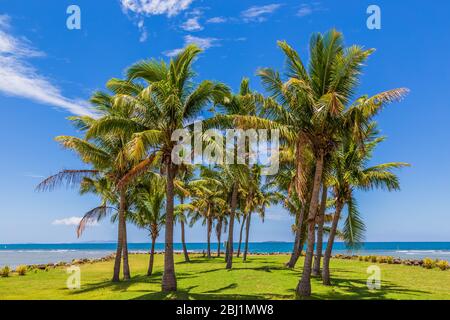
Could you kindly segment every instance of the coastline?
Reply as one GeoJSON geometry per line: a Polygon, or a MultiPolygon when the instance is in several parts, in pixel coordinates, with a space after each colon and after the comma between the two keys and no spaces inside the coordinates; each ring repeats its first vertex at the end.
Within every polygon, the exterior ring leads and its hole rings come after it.
{"type": "MultiPolygon", "coordinates": [[[[114,254],[115,250],[115,243],[74,243],[70,244],[0,244],[0,267],[5,266],[9,266],[13,268],[19,265],[44,265],[63,264],[71,263],[75,260],[80,260],[95,261],[114,254]]],[[[401,263],[415,265],[419,265],[423,259],[428,258],[435,260],[446,260],[450,262],[450,242],[443,242],[439,243],[398,243],[383,243],[384,248],[380,247],[380,243],[366,243],[364,247],[369,247],[369,249],[363,248],[359,250],[351,251],[342,248],[343,243],[337,243],[333,252],[333,256],[354,257],[366,256],[391,257],[401,263]],[[389,249],[396,246],[399,250],[389,249]],[[406,248],[418,248],[416,249],[403,250],[406,248]]],[[[292,243],[284,242],[262,242],[258,243],[249,243],[249,254],[254,255],[289,255],[292,249],[292,243]]],[[[149,250],[149,244],[145,243],[129,243],[129,251],[134,254],[148,254],[149,250]]],[[[206,251],[206,243],[188,243],[188,252],[195,254],[201,254],[206,251]]],[[[176,254],[182,253],[181,244],[174,243],[174,250],[176,254]]],[[[155,252],[159,254],[163,253],[163,249],[162,244],[158,244],[155,252]]],[[[217,243],[212,243],[211,248],[214,253],[217,251],[217,243]]]]}
{"type": "MultiPolygon", "coordinates": [[[[331,256],[333,259],[348,260],[363,262],[369,262],[379,264],[384,264],[401,265],[419,267],[425,267],[426,260],[431,258],[419,259],[401,259],[390,256],[376,255],[347,255],[338,253],[331,256]]],[[[64,261],[52,262],[37,264],[21,264],[26,266],[27,270],[42,270],[47,271],[52,268],[63,267],[69,267],[75,265],[91,264],[110,261],[115,258],[115,254],[109,254],[102,257],[90,259],[88,258],[72,259],[72,261],[64,261]]],[[[255,253],[249,252],[247,256],[284,256],[289,257],[289,254],[283,252],[255,253]]],[[[190,251],[189,253],[198,257],[206,257],[206,252],[190,251]]],[[[135,251],[130,251],[129,255],[149,255],[149,252],[135,251]]],[[[182,255],[183,251],[175,251],[174,254],[178,256],[182,255]]],[[[157,251],[154,255],[163,255],[165,251],[157,251]]],[[[436,263],[441,259],[431,259],[436,263]]],[[[14,270],[18,265],[14,266],[9,266],[14,270]]],[[[302,253],[301,257],[304,257],[304,253],[302,253]]]]}

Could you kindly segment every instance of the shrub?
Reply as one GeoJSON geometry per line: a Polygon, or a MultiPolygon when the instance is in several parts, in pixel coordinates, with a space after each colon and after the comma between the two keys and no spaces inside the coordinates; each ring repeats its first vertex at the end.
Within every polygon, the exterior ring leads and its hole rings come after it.
{"type": "Polygon", "coordinates": [[[393,264],[394,262],[394,258],[392,256],[388,256],[387,258],[386,256],[386,262],[389,264],[393,264]]]}
{"type": "Polygon", "coordinates": [[[444,271],[450,268],[449,262],[445,260],[441,260],[437,262],[436,265],[438,268],[444,271]]]}
{"type": "Polygon", "coordinates": [[[376,263],[377,261],[377,257],[375,256],[370,256],[370,260],[372,263],[376,263]]]}
{"type": "Polygon", "coordinates": [[[423,258],[423,267],[427,269],[432,269],[435,265],[435,261],[433,259],[429,258],[425,258],[424,260],[423,258]]]}
{"type": "Polygon", "coordinates": [[[26,274],[27,270],[27,266],[25,265],[21,265],[15,268],[17,269],[15,271],[19,274],[17,275],[24,276],[26,274]]]}
{"type": "Polygon", "coordinates": [[[365,259],[365,257],[363,256],[359,256],[358,260],[359,258],[359,261],[364,261],[365,259]]]}
{"type": "Polygon", "coordinates": [[[377,256],[377,262],[380,263],[385,263],[387,262],[387,258],[383,256],[379,256],[378,258],[377,256]]]}
{"type": "Polygon", "coordinates": [[[10,268],[7,266],[6,266],[1,269],[0,270],[0,276],[3,277],[8,277],[10,273],[10,268]]]}

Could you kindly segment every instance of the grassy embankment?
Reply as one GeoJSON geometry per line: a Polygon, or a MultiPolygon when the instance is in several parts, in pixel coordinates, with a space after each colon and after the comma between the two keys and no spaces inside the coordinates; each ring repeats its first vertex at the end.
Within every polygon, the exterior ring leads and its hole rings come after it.
{"type": "MultiPolygon", "coordinates": [[[[132,273],[131,282],[111,283],[113,261],[81,265],[81,290],[68,290],[66,286],[67,274],[65,268],[57,268],[46,271],[41,270],[28,272],[24,277],[14,274],[6,278],[0,278],[0,299],[175,299],[292,299],[301,271],[302,260],[298,262],[298,267],[293,270],[286,269],[283,265],[288,256],[250,256],[248,262],[244,263],[239,259],[235,259],[233,271],[225,271],[223,258],[207,259],[196,255],[191,263],[183,263],[181,255],[176,255],[176,267],[179,292],[170,294],[160,293],[160,284],[163,267],[163,255],[156,255],[154,273],[151,277],[146,276],[148,255],[130,255],[130,266],[132,273]]],[[[374,263],[353,260],[333,259],[331,264],[334,287],[324,287],[316,277],[312,281],[314,299],[450,299],[450,271],[442,271],[438,269],[427,270],[423,268],[402,265],[378,264],[381,269],[382,286],[380,290],[370,291],[366,285],[368,275],[366,269],[374,263]]]]}

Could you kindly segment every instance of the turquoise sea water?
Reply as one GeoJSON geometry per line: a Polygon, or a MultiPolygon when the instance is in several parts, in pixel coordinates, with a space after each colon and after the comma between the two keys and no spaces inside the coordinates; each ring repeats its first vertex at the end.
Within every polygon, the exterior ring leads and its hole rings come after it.
{"type": "MultiPolygon", "coordinates": [[[[4,265],[8,265],[13,267],[22,264],[36,264],[53,263],[61,261],[69,262],[73,259],[102,257],[114,252],[116,247],[116,243],[69,243],[65,244],[0,244],[0,266],[4,265]]],[[[387,255],[397,257],[404,259],[421,259],[428,257],[435,259],[441,259],[450,260],[450,242],[366,242],[358,251],[348,251],[343,243],[335,243],[333,253],[367,255],[387,255]]],[[[293,243],[285,242],[260,242],[256,243],[249,243],[249,251],[253,253],[288,253],[292,251],[293,243]]],[[[149,243],[129,243],[129,250],[137,252],[148,252],[150,245],[149,243]]],[[[189,251],[200,252],[206,249],[206,243],[188,243],[187,247],[189,251]]],[[[161,251],[165,248],[163,242],[156,244],[156,250],[161,251]]],[[[177,252],[182,250],[181,243],[175,243],[174,248],[177,252]]],[[[217,249],[217,243],[212,243],[212,249],[215,253],[217,249]]],[[[237,243],[235,247],[237,250],[237,243]]]]}

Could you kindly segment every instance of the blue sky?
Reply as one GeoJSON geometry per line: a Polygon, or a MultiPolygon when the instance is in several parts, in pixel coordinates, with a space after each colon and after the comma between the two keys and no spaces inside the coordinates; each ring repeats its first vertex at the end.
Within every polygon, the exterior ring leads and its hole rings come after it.
{"type": "MultiPolygon", "coordinates": [[[[377,151],[373,162],[402,161],[411,163],[412,167],[399,172],[403,191],[392,193],[377,191],[357,194],[360,210],[367,223],[367,241],[450,241],[450,217],[447,200],[449,195],[450,163],[448,120],[450,116],[450,107],[446,95],[450,81],[449,1],[437,0],[431,5],[426,1],[366,1],[356,0],[338,1],[259,1],[179,0],[157,1],[122,0],[106,1],[73,0],[69,1],[0,0],[0,107],[3,115],[0,120],[0,164],[2,171],[0,182],[0,243],[45,242],[67,242],[115,239],[116,228],[107,221],[89,228],[80,240],[76,239],[71,217],[78,217],[97,204],[97,198],[90,196],[79,197],[76,190],[62,190],[51,193],[35,193],[34,186],[44,177],[65,168],[79,168],[84,166],[72,153],[63,150],[52,140],[56,136],[77,134],[66,119],[68,115],[88,112],[86,101],[94,90],[101,89],[109,78],[122,76],[126,67],[138,60],[151,57],[167,58],[188,42],[194,42],[206,49],[195,66],[199,79],[221,80],[236,90],[243,75],[250,77],[254,89],[262,90],[254,71],[267,66],[282,69],[284,57],[276,45],[276,40],[286,40],[298,50],[303,59],[307,59],[308,42],[311,33],[336,28],[344,33],[347,45],[357,44],[378,49],[364,70],[360,92],[370,94],[397,87],[409,87],[412,93],[401,103],[389,106],[378,118],[382,132],[389,137],[377,151]],[[366,26],[366,10],[369,4],[377,4],[381,9],[381,30],[369,30],[366,26]],[[68,30],[66,26],[66,9],[73,3],[81,8],[81,30],[68,30]]],[[[293,237],[290,231],[292,220],[282,208],[273,207],[268,210],[265,223],[257,222],[252,226],[251,241],[291,241],[293,237]]],[[[188,242],[204,241],[206,232],[201,225],[188,230],[188,242]]],[[[135,242],[148,241],[146,233],[130,226],[129,239],[135,242]]],[[[177,227],[175,241],[180,240],[177,227]]]]}

